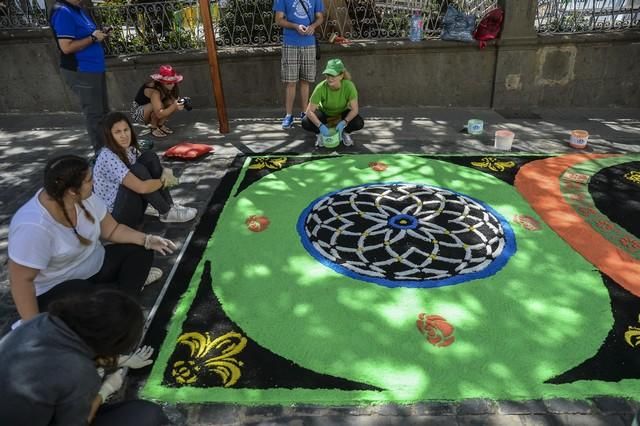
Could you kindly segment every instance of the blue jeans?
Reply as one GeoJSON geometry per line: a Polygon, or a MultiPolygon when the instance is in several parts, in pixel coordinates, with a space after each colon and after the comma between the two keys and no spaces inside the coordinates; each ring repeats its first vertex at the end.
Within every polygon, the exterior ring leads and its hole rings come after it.
{"type": "Polygon", "coordinates": [[[100,126],[101,120],[109,111],[105,73],[92,73],[71,71],[66,69],[61,69],[61,74],[69,87],[78,97],[80,100],[82,110],[85,117],[86,127],[91,144],[96,154],[103,145],[100,126]]]}

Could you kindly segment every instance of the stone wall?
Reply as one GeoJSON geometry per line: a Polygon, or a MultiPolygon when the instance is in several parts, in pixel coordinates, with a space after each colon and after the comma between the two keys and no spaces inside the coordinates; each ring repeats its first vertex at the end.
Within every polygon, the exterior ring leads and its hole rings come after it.
{"type": "MultiPolygon", "coordinates": [[[[597,34],[537,36],[533,28],[533,2],[504,0],[506,12],[505,24],[501,40],[481,50],[477,45],[433,40],[414,43],[407,41],[386,41],[353,43],[347,46],[323,45],[318,74],[328,58],[341,57],[357,82],[362,106],[437,106],[527,109],[538,107],[640,107],[640,31],[630,30],[597,34]]],[[[57,67],[58,53],[49,29],[0,34],[0,113],[17,112],[68,111],[77,110],[76,102],[62,81],[57,67]]],[[[108,58],[107,78],[112,109],[127,110],[139,86],[159,64],[170,63],[186,76],[181,88],[182,95],[192,96],[195,107],[211,107],[215,105],[205,51],[108,58]]],[[[283,90],[280,81],[280,48],[227,49],[218,53],[227,108],[277,107],[283,104],[283,90]]]]}

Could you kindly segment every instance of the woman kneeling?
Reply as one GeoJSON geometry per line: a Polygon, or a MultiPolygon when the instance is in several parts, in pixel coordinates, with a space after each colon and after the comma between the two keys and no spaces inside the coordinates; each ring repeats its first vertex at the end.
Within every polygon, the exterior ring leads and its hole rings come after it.
{"type": "Polygon", "coordinates": [[[341,139],[345,146],[354,145],[350,133],[364,128],[364,122],[359,113],[357,86],[351,81],[351,76],[340,59],[330,59],[323,73],[326,79],[316,86],[310,98],[305,117],[302,121],[302,127],[306,130],[317,134],[316,147],[322,146],[322,136],[327,137],[331,134],[326,124],[338,122],[335,128],[341,135],[341,139]]]}
{"type": "Polygon", "coordinates": [[[151,75],[150,80],[144,83],[139,89],[131,108],[131,114],[133,121],[149,125],[151,129],[151,134],[158,138],[163,138],[174,132],[166,124],[167,121],[176,111],[185,109],[184,101],[179,97],[178,83],[182,81],[183,76],[179,74],[169,65],[161,65],[157,73],[151,75]]]}

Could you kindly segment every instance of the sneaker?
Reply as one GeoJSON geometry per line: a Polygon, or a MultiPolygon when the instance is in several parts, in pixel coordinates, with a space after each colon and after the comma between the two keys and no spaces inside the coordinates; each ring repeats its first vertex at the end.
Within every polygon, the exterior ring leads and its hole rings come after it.
{"type": "Polygon", "coordinates": [[[317,133],[315,143],[315,147],[319,148],[323,146],[322,135],[317,133]]]}
{"type": "Polygon", "coordinates": [[[305,112],[301,112],[300,115],[300,121],[302,121],[305,117],[306,116],[305,112]]]}
{"type": "Polygon", "coordinates": [[[156,267],[151,267],[149,271],[148,275],[143,286],[144,287],[157,281],[161,278],[163,274],[162,270],[156,267]]]}
{"type": "Polygon", "coordinates": [[[351,137],[348,133],[344,132],[343,131],[342,138],[342,139],[344,146],[352,146],[354,143],[351,137]]]}
{"type": "Polygon", "coordinates": [[[283,120],[282,123],[282,128],[284,129],[288,129],[292,127],[293,127],[293,116],[291,115],[286,115],[283,120]]]}
{"type": "Polygon", "coordinates": [[[197,209],[192,208],[174,204],[169,211],[165,214],[159,216],[159,221],[167,223],[180,223],[189,221],[193,219],[197,214],[197,209]]]}
{"type": "Polygon", "coordinates": [[[159,211],[156,209],[150,204],[148,204],[144,213],[146,215],[156,217],[160,216],[159,211]]]}

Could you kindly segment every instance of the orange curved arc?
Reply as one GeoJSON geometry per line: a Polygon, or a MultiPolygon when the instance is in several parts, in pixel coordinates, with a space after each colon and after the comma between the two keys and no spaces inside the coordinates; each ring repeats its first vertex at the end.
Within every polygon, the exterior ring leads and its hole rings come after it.
{"type": "Polygon", "coordinates": [[[563,239],[585,258],[618,283],[636,296],[640,296],[640,263],[629,254],[615,246],[583,220],[565,200],[560,188],[560,177],[566,169],[584,161],[589,161],[601,158],[611,158],[613,154],[572,154],[563,156],[534,161],[523,166],[518,173],[515,180],[515,186],[543,220],[563,239]]]}

